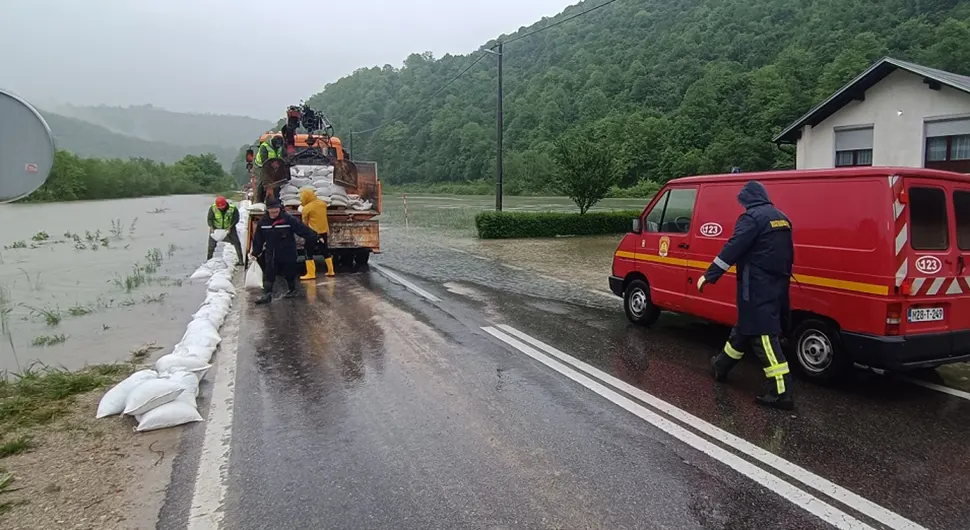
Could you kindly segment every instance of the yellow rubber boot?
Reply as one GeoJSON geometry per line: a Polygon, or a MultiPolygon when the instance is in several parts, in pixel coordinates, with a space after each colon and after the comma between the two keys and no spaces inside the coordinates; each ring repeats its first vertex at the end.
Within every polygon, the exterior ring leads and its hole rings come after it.
{"type": "Polygon", "coordinates": [[[306,266],[306,275],[300,277],[300,280],[312,280],[316,278],[316,271],[315,262],[312,260],[308,260],[305,262],[306,266]]]}
{"type": "Polygon", "coordinates": [[[335,276],[333,261],[334,260],[331,257],[325,258],[325,262],[327,267],[327,271],[326,276],[331,277],[335,276]]]}

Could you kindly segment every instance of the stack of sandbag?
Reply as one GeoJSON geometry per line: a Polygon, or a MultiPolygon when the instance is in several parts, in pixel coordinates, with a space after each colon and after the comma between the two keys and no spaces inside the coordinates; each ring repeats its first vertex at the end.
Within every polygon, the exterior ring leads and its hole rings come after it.
{"type": "MultiPolygon", "coordinates": [[[[224,250],[222,259],[214,258],[202,266],[208,276],[206,298],[187,327],[182,339],[172,352],[158,359],[153,370],[142,370],[133,374],[108,391],[102,398],[96,414],[97,419],[121,414],[134,417],[138,423],[135,430],[139,432],[161,429],[204,420],[197,408],[198,385],[211,367],[212,358],[221,340],[218,330],[223,324],[230,310],[235,289],[231,281],[232,270],[238,258],[233,247],[227,246],[224,250]]],[[[237,228],[241,240],[246,241],[250,203],[243,200],[239,206],[240,218],[237,228]]]]}
{"type": "MultiPolygon", "coordinates": [[[[216,258],[214,257],[201,265],[190,277],[190,279],[206,279],[211,277],[216,271],[225,271],[229,269],[226,261],[222,258],[216,258]]],[[[226,245],[231,249],[231,253],[235,254],[235,252],[230,245],[226,245]]]]}
{"type": "Polygon", "coordinates": [[[284,206],[300,206],[300,201],[299,197],[300,189],[291,183],[289,183],[281,188],[279,198],[284,206]]]}

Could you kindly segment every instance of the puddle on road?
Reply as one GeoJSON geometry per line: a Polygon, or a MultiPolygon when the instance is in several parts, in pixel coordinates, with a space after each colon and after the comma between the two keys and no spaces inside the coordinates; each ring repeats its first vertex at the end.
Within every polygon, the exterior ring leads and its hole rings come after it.
{"type": "Polygon", "coordinates": [[[74,369],[88,364],[127,360],[132,351],[152,342],[167,347],[178,341],[193,311],[204,297],[204,288],[185,280],[205,258],[206,233],[205,214],[212,200],[211,196],[181,196],[101,201],[91,201],[48,204],[16,204],[0,206],[0,222],[4,227],[0,255],[0,283],[4,297],[5,320],[16,350],[12,351],[6,338],[0,348],[0,370],[15,371],[37,361],[74,369]]]}

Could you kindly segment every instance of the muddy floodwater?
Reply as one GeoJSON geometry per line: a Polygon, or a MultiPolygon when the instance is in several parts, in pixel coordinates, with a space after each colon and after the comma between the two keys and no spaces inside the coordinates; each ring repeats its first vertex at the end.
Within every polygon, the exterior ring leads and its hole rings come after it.
{"type": "Polygon", "coordinates": [[[191,315],[204,298],[205,284],[186,279],[205,258],[207,230],[205,219],[212,196],[169,197],[46,204],[0,205],[0,246],[0,288],[5,336],[0,347],[0,370],[16,372],[36,362],[69,368],[130,359],[133,352],[154,344],[157,348],[170,349],[180,338],[191,315]]]}

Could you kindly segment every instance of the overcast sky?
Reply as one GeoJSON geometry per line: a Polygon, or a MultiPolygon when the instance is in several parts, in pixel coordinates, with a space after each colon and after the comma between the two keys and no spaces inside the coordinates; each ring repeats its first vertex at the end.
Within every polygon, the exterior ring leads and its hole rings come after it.
{"type": "Polygon", "coordinates": [[[11,90],[42,107],[54,103],[126,105],[149,103],[177,111],[224,113],[274,119],[282,115],[286,107],[321,90],[323,86],[361,67],[390,64],[398,67],[411,52],[432,51],[436,57],[473,51],[490,39],[558,13],[579,0],[276,0],[0,0],[0,87],[11,90]],[[276,82],[261,72],[276,67],[276,82]]]}

